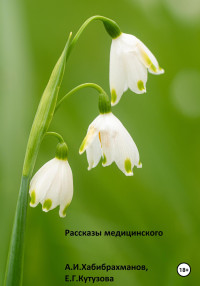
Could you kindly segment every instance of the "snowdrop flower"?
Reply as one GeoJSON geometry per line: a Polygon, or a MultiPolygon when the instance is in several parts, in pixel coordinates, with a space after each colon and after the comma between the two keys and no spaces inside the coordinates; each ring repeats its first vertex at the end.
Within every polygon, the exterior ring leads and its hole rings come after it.
{"type": "Polygon", "coordinates": [[[139,153],[135,143],[128,132],[119,120],[110,112],[108,113],[100,114],[89,126],[86,137],[84,139],[81,145],[79,152],[81,155],[86,149],[87,159],[89,164],[88,171],[92,168],[96,167],[102,156],[103,160],[102,165],[107,166],[115,161],[118,167],[125,175],[129,176],[133,175],[132,170],[135,164],[138,168],[142,166],[139,160],[139,153]]]}
{"type": "Polygon", "coordinates": [[[55,208],[59,205],[60,206],[59,213],[60,217],[65,217],[67,208],[72,200],[73,192],[73,180],[72,173],[71,169],[67,160],[67,145],[64,143],[59,143],[57,147],[56,156],[55,158],[49,161],[39,169],[32,179],[30,184],[30,188],[29,192],[31,197],[30,207],[36,207],[40,202],[42,205],[42,210],[46,212],[55,208]]]}
{"type": "Polygon", "coordinates": [[[135,93],[140,94],[146,92],[147,70],[153,74],[161,74],[165,71],[161,69],[154,55],[150,51],[139,39],[134,36],[129,34],[121,33],[118,37],[112,40],[110,55],[110,79],[111,101],[113,106],[118,103],[123,93],[129,88],[135,93]]]}

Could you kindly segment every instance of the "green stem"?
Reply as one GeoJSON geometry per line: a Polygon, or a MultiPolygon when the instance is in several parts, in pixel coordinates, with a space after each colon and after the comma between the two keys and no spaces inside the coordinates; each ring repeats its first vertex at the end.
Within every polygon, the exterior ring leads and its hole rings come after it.
{"type": "Polygon", "coordinates": [[[46,135],[50,135],[56,137],[59,141],[60,143],[64,143],[65,142],[62,136],[59,134],[55,132],[46,132],[45,136],[46,135]]]}
{"type": "Polygon", "coordinates": [[[18,199],[16,212],[15,216],[13,229],[10,247],[9,254],[9,259],[7,263],[7,267],[6,271],[4,285],[6,286],[10,285],[8,286],[22,285],[23,263],[24,245],[24,241],[26,221],[27,207],[28,195],[28,191],[30,179],[30,177],[24,176],[22,176],[21,184],[19,192],[19,196],[18,199]]]}
{"type": "Polygon", "coordinates": [[[121,33],[121,31],[117,23],[114,21],[108,18],[98,15],[97,15],[89,18],[85,21],[76,34],[71,43],[69,51],[71,52],[71,51],[78,40],[80,36],[85,29],[91,22],[95,20],[99,20],[103,22],[105,28],[109,35],[113,38],[117,38],[121,33]]]}
{"type": "Polygon", "coordinates": [[[56,108],[55,109],[55,113],[65,99],[72,95],[78,91],[84,88],[90,87],[91,88],[95,89],[101,94],[106,94],[104,90],[98,85],[94,83],[86,83],[82,84],[76,87],[69,92],[64,96],[62,98],[57,104],[56,108]]]}

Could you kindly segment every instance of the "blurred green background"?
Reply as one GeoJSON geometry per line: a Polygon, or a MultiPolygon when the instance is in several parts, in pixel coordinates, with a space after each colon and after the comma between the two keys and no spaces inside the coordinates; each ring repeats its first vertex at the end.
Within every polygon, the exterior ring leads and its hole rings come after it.
{"type": "MultiPolygon", "coordinates": [[[[68,1],[64,0],[52,1],[27,1],[0,0],[0,129],[1,133],[0,164],[0,282],[2,282],[16,204],[25,149],[30,129],[36,109],[51,72],[65,44],[69,31],[75,33],[84,20],[93,15],[100,14],[114,19],[124,32],[133,34],[143,41],[155,55],[166,73],[161,76],[149,75],[146,95],[137,95],[127,90],[119,103],[112,111],[122,122],[132,136],[138,147],[143,165],[142,169],[135,169],[134,177],[125,177],[114,164],[106,168],[100,165],[88,173],[86,155],[79,156],[78,150],[88,126],[98,113],[96,92],[90,89],[82,91],[68,99],[56,114],[49,130],[60,132],[66,140],[70,150],[69,161],[73,171],[74,181],[74,197],[65,219],[58,218],[58,208],[46,214],[41,211],[41,205],[34,209],[28,207],[24,272],[24,285],[30,286],[41,285],[66,285],[64,277],[67,273],[64,269],[66,263],[127,264],[145,264],[150,270],[146,272],[140,271],[83,272],[73,273],[89,276],[115,276],[115,282],[111,285],[155,285],[199,285],[199,253],[200,223],[199,205],[200,165],[200,96],[199,91],[200,75],[199,58],[200,34],[200,2],[196,0],[134,0],[68,1]],[[102,237],[65,237],[64,229],[77,230],[160,230],[164,232],[164,237],[128,237],[124,238],[102,237]],[[184,261],[191,265],[191,274],[184,279],[176,274],[177,265],[184,261]]],[[[96,82],[109,92],[109,53],[111,40],[100,22],[93,22],[82,35],[68,62],[60,94],[61,96],[80,83],[89,82],[96,82]]],[[[35,171],[54,156],[56,140],[49,137],[43,141],[36,165],[35,171]]],[[[72,282],[68,285],[78,285],[72,282]]]]}

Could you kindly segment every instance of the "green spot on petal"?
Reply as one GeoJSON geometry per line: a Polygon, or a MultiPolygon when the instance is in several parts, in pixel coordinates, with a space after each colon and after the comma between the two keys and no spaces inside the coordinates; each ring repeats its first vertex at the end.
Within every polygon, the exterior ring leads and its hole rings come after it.
{"type": "Polygon", "coordinates": [[[89,128],[89,132],[88,130],[87,134],[84,139],[80,147],[79,152],[81,154],[84,152],[87,146],[94,134],[96,130],[95,130],[94,126],[92,126],[89,128]]]}
{"type": "Polygon", "coordinates": [[[153,63],[151,63],[150,68],[149,66],[150,70],[151,70],[156,73],[158,70],[157,69],[153,63]]]}
{"type": "Polygon", "coordinates": [[[141,53],[144,60],[148,68],[152,71],[156,73],[158,72],[158,70],[155,65],[154,65],[149,57],[146,52],[142,49],[141,48],[141,53]]]}
{"type": "Polygon", "coordinates": [[[113,88],[111,91],[111,103],[115,103],[117,99],[117,95],[115,90],[113,88]]]}
{"type": "Polygon", "coordinates": [[[66,216],[67,209],[69,206],[69,204],[67,204],[64,209],[63,212],[63,216],[66,216]]]}
{"type": "Polygon", "coordinates": [[[103,159],[102,163],[104,166],[107,162],[107,159],[104,153],[103,155],[103,159]]]}
{"type": "Polygon", "coordinates": [[[52,200],[51,199],[47,199],[47,201],[46,199],[43,205],[43,209],[46,209],[47,211],[51,208],[52,204],[52,200]]]}
{"type": "Polygon", "coordinates": [[[125,169],[127,173],[132,173],[131,162],[129,158],[127,158],[124,163],[125,169]]]}
{"type": "Polygon", "coordinates": [[[31,202],[30,202],[33,206],[35,204],[36,200],[36,194],[34,190],[31,192],[31,202]]]}
{"type": "Polygon", "coordinates": [[[140,48],[141,54],[145,62],[148,67],[151,66],[152,63],[149,57],[145,51],[141,48],[141,50],[140,48]]]}
{"type": "Polygon", "coordinates": [[[144,84],[142,80],[139,80],[137,83],[138,89],[141,91],[145,90],[144,84]]]}

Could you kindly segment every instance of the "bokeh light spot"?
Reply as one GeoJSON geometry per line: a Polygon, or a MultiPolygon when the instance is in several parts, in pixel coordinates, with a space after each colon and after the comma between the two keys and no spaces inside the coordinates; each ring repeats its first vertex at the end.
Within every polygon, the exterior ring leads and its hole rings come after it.
{"type": "Polygon", "coordinates": [[[176,107],[185,115],[191,117],[199,117],[200,115],[200,91],[199,93],[200,87],[200,72],[195,70],[181,70],[175,77],[172,83],[171,88],[171,93],[172,99],[176,107]]]}
{"type": "Polygon", "coordinates": [[[187,24],[193,24],[197,22],[199,22],[200,14],[200,1],[198,0],[165,0],[164,2],[170,11],[177,19],[182,21],[187,24]]]}

